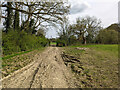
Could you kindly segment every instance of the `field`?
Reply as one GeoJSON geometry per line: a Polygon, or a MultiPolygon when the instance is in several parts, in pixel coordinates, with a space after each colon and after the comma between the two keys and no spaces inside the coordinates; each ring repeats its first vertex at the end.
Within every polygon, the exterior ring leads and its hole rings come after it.
{"type": "Polygon", "coordinates": [[[86,87],[103,88],[117,88],[118,86],[118,45],[82,45],[78,46],[73,46],[65,47],[64,50],[65,54],[76,58],[76,59],[80,60],[79,64],[78,62],[74,63],[70,63],[71,67],[72,70],[75,75],[75,76],[80,83],[81,87],[86,87]]]}
{"type": "Polygon", "coordinates": [[[51,42],[50,45],[56,45],[56,42],[51,42]]]}

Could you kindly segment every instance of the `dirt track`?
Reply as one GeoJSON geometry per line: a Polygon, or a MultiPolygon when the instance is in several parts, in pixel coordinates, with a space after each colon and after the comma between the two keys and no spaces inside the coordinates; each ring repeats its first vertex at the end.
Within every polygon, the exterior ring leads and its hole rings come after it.
{"type": "Polygon", "coordinates": [[[70,70],[65,66],[60,54],[60,51],[58,47],[48,47],[44,52],[36,55],[34,62],[31,63],[25,67],[18,71],[7,77],[3,78],[2,85],[3,88],[75,88],[75,80],[70,70]]]}

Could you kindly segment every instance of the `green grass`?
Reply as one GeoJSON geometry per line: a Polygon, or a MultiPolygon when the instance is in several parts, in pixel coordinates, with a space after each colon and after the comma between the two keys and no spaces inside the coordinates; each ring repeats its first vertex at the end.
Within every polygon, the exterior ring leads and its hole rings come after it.
{"type": "Polygon", "coordinates": [[[29,50],[31,51],[20,52],[15,54],[4,56],[6,57],[2,57],[2,60],[11,58],[15,56],[27,53],[32,51],[34,50],[29,50]]]}
{"type": "Polygon", "coordinates": [[[56,42],[51,42],[50,45],[56,45],[56,42]]]}
{"type": "Polygon", "coordinates": [[[118,45],[116,44],[111,45],[113,44],[110,45],[106,45],[98,44],[99,45],[95,44],[97,45],[85,45],[73,46],[69,46],[72,47],[83,47],[92,48],[96,48],[104,50],[109,50],[110,51],[111,50],[118,51],[118,45]]]}
{"type": "MultiPolygon", "coordinates": [[[[10,55],[8,55],[1,58],[3,59],[0,59],[1,60],[3,60],[11,58],[15,56],[21,55],[32,51],[36,50],[35,48],[34,50],[24,51],[25,52],[20,52],[10,55]]],[[[43,47],[39,48],[37,49],[39,50],[41,50],[45,48],[43,47]]]]}
{"type": "MultiPolygon", "coordinates": [[[[118,84],[118,45],[81,45],[79,46],[73,46],[65,47],[64,50],[65,48],[65,53],[66,53],[75,57],[79,59],[82,64],[84,68],[84,71],[82,72],[86,73],[89,69],[89,73],[87,74],[91,75],[92,79],[89,83],[89,80],[85,77],[87,76],[83,76],[79,75],[77,77],[80,83],[81,81],[82,80],[86,83],[88,83],[84,86],[84,84],[83,87],[90,87],[89,85],[92,85],[92,87],[97,88],[117,88],[118,84]],[[89,49],[86,50],[80,50],[76,49],[76,47],[87,48],[89,49]]],[[[76,65],[79,63],[74,63],[72,64],[76,65]]],[[[79,84],[83,85],[82,84],[82,83],[79,84]]]]}
{"type": "Polygon", "coordinates": [[[74,47],[82,47],[94,49],[98,51],[105,51],[109,53],[113,53],[111,54],[118,56],[118,45],[117,44],[113,45],[105,45],[99,44],[101,45],[86,45],[74,46],[70,46],[71,48],[74,47]]]}

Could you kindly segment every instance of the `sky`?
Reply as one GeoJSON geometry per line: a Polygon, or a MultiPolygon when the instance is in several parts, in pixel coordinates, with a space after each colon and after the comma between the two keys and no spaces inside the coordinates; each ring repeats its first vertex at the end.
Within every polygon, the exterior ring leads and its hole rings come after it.
{"type": "MultiPolygon", "coordinates": [[[[76,18],[81,17],[90,16],[94,16],[102,21],[102,26],[105,28],[109,26],[114,23],[118,23],[118,3],[120,0],[69,0],[67,1],[71,4],[70,15],[68,16],[69,18],[69,22],[72,23],[70,24],[75,23],[76,19],[76,18]]],[[[46,37],[50,38],[53,37],[53,38],[57,37],[57,35],[56,30],[52,29],[53,30],[49,30],[47,33],[46,37]]]]}
{"type": "MultiPolygon", "coordinates": [[[[94,16],[102,21],[102,26],[105,28],[109,26],[114,23],[118,23],[118,3],[120,0],[68,0],[69,4],[71,5],[70,14],[69,16],[68,14],[69,20],[70,23],[72,23],[70,24],[75,23],[76,19],[76,18],[81,17],[90,16],[94,16]]],[[[46,33],[46,37],[49,38],[53,38],[58,37],[56,30],[57,32],[58,30],[54,28],[50,28],[46,33]]],[[[0,27],[1,29],[1,24],[0,27]]]]}
{"type": "Polygon", "coordinates": [[[120,25],[120,0],[119,2],[118,6],[119,4],[118,9],[119,7],[118,12],[118,22],[120,25]]]}

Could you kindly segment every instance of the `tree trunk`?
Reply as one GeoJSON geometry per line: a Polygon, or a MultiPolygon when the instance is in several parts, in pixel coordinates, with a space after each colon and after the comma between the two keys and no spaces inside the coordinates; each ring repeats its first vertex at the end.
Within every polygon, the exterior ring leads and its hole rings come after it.
{"type": "Polygon", "coordinates": [[[86,44],[86,39],[83,35],[83,44],[86,44]]]}

